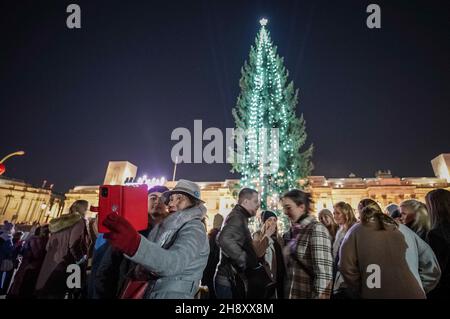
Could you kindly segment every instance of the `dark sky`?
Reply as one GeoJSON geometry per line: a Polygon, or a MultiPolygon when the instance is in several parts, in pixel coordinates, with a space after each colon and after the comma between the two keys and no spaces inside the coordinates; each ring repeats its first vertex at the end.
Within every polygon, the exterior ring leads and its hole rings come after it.
{"type": "MultiPolygon", "coordinates": [[[[260,17],[267,16],[272,37],[300,94],[298,113],[303,112],[307,123],[308,141],[315,145],[313,174],[345,178],[351,171],[358,176],[371,177],[377,169],[391,169],[396,176],[433,176],[430,160],[441,153],[450,152],[449,110],[450,102],[450,18],[448,1],[245,1],[241,0],[145,1],[81,0],[61,1],[4,0],[0,5],[0,149],[1,155],[20,149],[27,151],[27,156],[13,158],[7,162],[7,175],[39,185],[45,178],[61,192],[75,185],[101,184],[108,160],[128,160],[138,166],[141,174],[171,177],[173,166],[169,152],[175,143],[169,139],[175,127],[193,128],[193,119],[202,119],[204,128],[213,126],[223,129],[234,126],[231,112],[239,92],[240,70],[258,31],[260,17]],[[366,7],[371,2],[382,6],[382,30],[371,30],[366,27],[366,7]],[[82,30],[66,29],[66,5],[76,3],[81,6],[82,30]]],[[[227,164],[181,164],[178,168],[178,178],[218,181],[233,177],[227,164]]]]}

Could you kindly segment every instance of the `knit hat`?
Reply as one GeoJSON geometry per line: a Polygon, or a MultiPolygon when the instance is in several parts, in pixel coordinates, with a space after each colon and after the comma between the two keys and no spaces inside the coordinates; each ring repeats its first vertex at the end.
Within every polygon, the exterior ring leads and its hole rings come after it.
{"type": "Polygon", "coordinates": [[[161,193],[163,193],[170,190],[167,187],[159,185],[156,186],[154,186],[148,190],[148,194],[154,193],[156,192],[161,193]]]}
{"type": "Polygon", "coordinates": [[[222,215],[218,213],[214,215],[213,224],[213,228],[218,229],[220,229],[222,225],[224,219],[222,215]]]}
{"type": "Polygon", "coordinates": [[[271,217],[275,217],[277,220],[277,216],[274,212],[270,211],[263,211],[261,214],[261,219],[262,223],[266,223],[264,222],[271,217]]]}
{"type": "Polygon", "coordinates": [[[399,206],[395,204],[389,204],[386,208],[386,210],[391,218],[399,218],[401,215],[399,210],[399,206]]]}

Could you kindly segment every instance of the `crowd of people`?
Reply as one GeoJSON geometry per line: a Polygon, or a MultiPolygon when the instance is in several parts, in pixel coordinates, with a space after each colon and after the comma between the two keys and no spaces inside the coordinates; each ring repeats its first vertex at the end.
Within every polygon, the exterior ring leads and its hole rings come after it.
{"type": "Polygon", "coordinates": [[[288,191],[280,197],[280,206],[290,222],[289,230],[282,235],[279,230],[279,213],[268,210],[261,211],[258,191],[244,187],[238,194],[237,202],[225,219],[219,214],[214,215],[213,226],[207,233],[206,220],[206,207],[201,199],[200,187],[194,182],[181,179],[171,191],[164,186],[155,186],[148,191],[149,223],[147,229],[139,232],[124,218],[116,214],[109,214],[102,224],[111,231],[104,234],[98,232],[97,220],[85,217],[89,208],[88,201],[78,200],[72,205],[69,212],[45,225],[35,225],[28,234],[15,230],[15,225],[6,220],[0,230],[0,294],[10,298],[71,299],[241,299],[245,298],[278,299],[321,299],[450,298],[450,192],[443,189],[432,190],[426,196],[426,204],[412,198],[383,208],[373,199],[362,199],[355,212],[349,203],[337,202],[332,210],[324,209],[315,214],[310,193],[295,189],[288,191]],[[68,265],[79,265],[80,273],[79,286],[68,287],[68,265]],[[248,224],[251,217],[258,217],[261,227],[252,233],[248,224]]]}

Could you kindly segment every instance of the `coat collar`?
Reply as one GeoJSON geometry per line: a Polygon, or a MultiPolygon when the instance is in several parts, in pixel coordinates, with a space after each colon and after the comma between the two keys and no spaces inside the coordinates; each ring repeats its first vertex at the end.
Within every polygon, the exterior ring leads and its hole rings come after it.
{"type": "Polygon", "coordinates": [[[252,217],[252,216],[244,207],[239,204],[236,204],[233,210],[237,211],[237,212],[242,214],[248,219],[252,217]]]}
{"type": "Polygon", "coordinates": [[[185,224],[190,221],[195,219],[202,220],[205,216],[207,211],[206,207],[202,203],[198,206],[189,208],[185,210],[172,213],[167,216],[163,221],[158,224],[152,229],[147,237],[150,240],[159,244],[161,247],[170,240],[173,235],[185,224]]]}
{"type": "Polygon", "coordinates": [[[316,219],[313,215],[308,214],[304,214],[293,224],[300,225],[302,227],[306,226],[312,222],[316,219]]]}
{"type": "Polygon", "coordinates": [[[80,214],[81,213],[75,212],[73,213],[65,214],[58,218],[54,219],[51,220],[49,224],[49,229],[51,233],[55,233],[73,226],[74,225],[84,217],[80,214]]]}

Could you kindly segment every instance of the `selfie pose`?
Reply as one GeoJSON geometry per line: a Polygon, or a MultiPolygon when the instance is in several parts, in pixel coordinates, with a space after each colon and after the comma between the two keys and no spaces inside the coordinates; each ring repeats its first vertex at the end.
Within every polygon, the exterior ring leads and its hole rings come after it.
{"type": "MultiPolygon", "coordinates": [[[[90,284],[91,298],[96,299],[113,299],[119,296],[129,278],[135,272],[131,270],[136,264],[124,257],[124,255],[113,247],[103,238],[102,241],[105,241],[94,254],[94,259],[91,272],[90,284]]],[[[148,227],[144,230],[138,232],[146,238],[151,230],[165,218],[168,214],[167,206],[165,205],[162,194],[170,189],[166,187],[157,185],[148,190],[148,227]]],[[[101,234],[102,237],[105,235],[101,234]]]]}
{"type": "Polygon", "coordinates": [[[159,224],[155,226],[147,237],[141,236],[126,219],[115,214],[109,214],[103,224],[112,232],[105,235],[111,245],[123,253],[132,261],[142,266],[151,273],[143,297],[147,299],[190,299],[194,297],[198,289],[203,272],[207,262],[209,251],[208,240],[205,227],[202,221],[206,214],[206,208],[200,197],[200,189],[198,185],[188,180],[180,180],[173,190],[164,193],[170,214],[159,224]]]}

